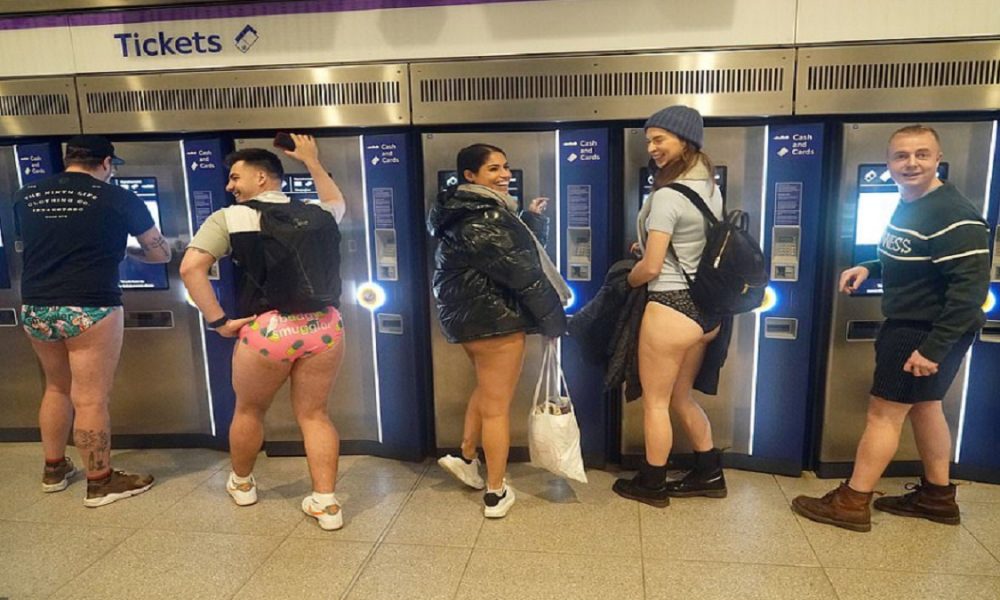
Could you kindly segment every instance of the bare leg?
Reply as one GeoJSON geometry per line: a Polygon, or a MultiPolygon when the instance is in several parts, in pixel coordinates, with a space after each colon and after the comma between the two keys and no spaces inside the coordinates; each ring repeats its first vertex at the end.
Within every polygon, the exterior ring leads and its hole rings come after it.
{"type": "Polygon", "coordinates": [[[850,487],[857,492],[867,493],[872,491],[895,454],[897,450],[902,427],[911,405],[890,401],[871,395],[867,415],[866,426],[858,447],[853,472],[849,482],[850,487]]]}
{"type": "Polygon", "coordinates": [[[678,418],[695,451],[704,452],[711,450],[714,446],[710,421],[702,408],[692,397],[692,393],[694,382],[701,367],[708,344],[718,335],[718,328],[702,336],[701,340],[687,351],[673,388],[670,403],[670,407],[678,418]]]}
{"type": "Polygon", "coordinates": [[[47,342],[31,339],[32,346],[42,366],[45,376],[45,388],[39,411],[39,421],[44,454],[46,462],[54,462],[64,458],[69,435],[73,424],[74,412],[70,394],[72,380],[68,353],[65,343],[61,341],[47,342]]]}
{"type": "Polygon", "coordinates": [[[703,333],[699,325],[678,311],[651,301],[646,306],[639,333],[639,373],[643,391],[644,434],[647,464],[654,466],[662,466],[666,464],[672,445],[672,429],[670,417],[671,395],[687,351],[702,338],[703,333]]]}
{"type": "Polygon", "coordinates": [[[236,396],[236,405],[229,433],[230,451],[233,472],[238,476],[246,477],[251,474],[258,454],[263,444],[264,433],[263,422],[264,416],[275,394],[287,378],[292,366],[286,363],[278,363],[263,357],[246,345],[238,342],[233,358],[233,385],[236,396]]]}
{"type": "Polygon", "coordinates": [[[85,332],[76,337],[65,340],[71,376],[70,394],[75,413],[73,428],[73,437],[89,480],[102,479],[110,473],[111,430],[109,409],[110,393],[119,359],[123,336],[123,310],[117,308],[85,332]]]}
{"type": "Polygon", "coordinates": [[[463,345],[474,355],[477,383],[471,402],[477,406],[482,426],[482,441],[487,467],[487,483],[489,489],[500,489],[505,475],[510,443],[510,407],[523,364],[525,337],[524,332],[469,342],[463,345]]]}
{"type": "MultiPolygon", "coordinates": [[[[461,451],[464,458],[471,460],[477,456],[477,448],[482,432],[482,421],[478,404],[476,401],[475,391],[470,398],[467,407],[463,429],[463,435],[461,445],[461,451]]],[[[463,348],[475,368],[475,358],[468,348],[463,348]]]]}
{"type": "Polygon", "coordinates": [[[915,403],[909,413],[914,432],[917,447],[924,466],[925,478],[929,483],[942,486],[949,485],[950,478],[951,433],[944,415],[941,400],[915,403]]]}
{"type": "Polygon", "coordinates": [[[321,354],[299,359],[295,362],[291,372],[291,402],[298,423],[302,431],[313,491],[320,493],[331,493],[335,491],[339,454],[339,436],[329,416],[327,402],[344,356],[345,344],[342,338],[337,346],[321,354]]]}

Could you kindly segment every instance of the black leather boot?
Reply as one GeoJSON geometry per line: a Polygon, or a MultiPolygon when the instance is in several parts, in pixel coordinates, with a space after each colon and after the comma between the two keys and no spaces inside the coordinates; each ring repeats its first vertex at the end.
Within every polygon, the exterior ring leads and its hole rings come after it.
{"type": "Polygon", "coordinates": [[[664,487],[667,495],[674,497],[687,497],[702,496],[716,498],[723,498],[727,496],[727,490],[722,465],[722,450],[714,448],[705,452],[694,452],[695,458],[695,467],[681,479],[666,482],[664,487]]]}
{"type": "Polygon", "coordinates": [[[631,479],[618,479],[613,485],[613,491],[623,497],[661,508],[669,505],[669,498],[665,488],[666,484],[666,466],[651,466],[644,459],[638,473],[631,479]]]}

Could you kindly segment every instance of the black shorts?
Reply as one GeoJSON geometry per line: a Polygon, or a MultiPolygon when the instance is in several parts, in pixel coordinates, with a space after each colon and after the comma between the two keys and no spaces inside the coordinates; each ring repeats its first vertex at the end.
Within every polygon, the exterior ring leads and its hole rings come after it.
{"type": "Polygon", "coordinates": [[[707,333],[717,328],[721,324],[722,318],[704,314],[699,310],[692,299],[688,290],[674,290],[672,291],[649,292],[647,296],[647,302],[655,302],[678,311],[694,321],[702,328],[703,332],[707,333]]]}
{"type": "Polygon", "coordinates": [[[967,333],[960,338],[941,362],[935,375],[916,377],[902,370],[911,355],[926,339],[930,333],[932,324],[928,322],[914,321],[886,320],[880,330],[875,343],[876,363],[871,394],[890,401],[911,404],[919,402],[941,400],[951,385],[974,338],[975,333],[967,333]]]}

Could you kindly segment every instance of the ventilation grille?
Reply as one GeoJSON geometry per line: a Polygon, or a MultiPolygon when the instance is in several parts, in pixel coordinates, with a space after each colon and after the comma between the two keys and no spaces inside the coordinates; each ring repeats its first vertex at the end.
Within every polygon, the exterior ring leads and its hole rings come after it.
{"type": "Polygon", "coordinates": [[[426,103],[498,101],[573,98],[593,98],[709,94],[738,94],[779,92],[784,90],[784,68],[747,68],[673,71],[643,71],[608,73],[534,75],[427,79],[420,82],[421,101],[426,103]]]}
{"type": "Polygon", "coordinates": [[[414,94],[413,122],[419,124],[503,122],[575,121],[643,118],[667,104],[676,103],[689,105],[710,116],[791,115],[795,55],[793,50],[742,50],[580,57],[543,57],[411,64],[411,71],[414,94]]]}
{"type": "Polygon", "coordinates": [[[795,113],[800,114],[892,113],[996,110],[1000,103],[1000,42],[993,41],[893,44],[802,49],[798,50],[795,113]]]}
{"type": "Polygon", "coordinates": [[[38,94],[36,95],[22,95],[0,96],[0,116],[7,117],[61,115],[71,115],[69,97],[65,94],[38,94]]]}
{"type": "Polygon", "coordinates": [[[400,83],[396,81],[371,81],[365,82],[279,85],[233,88],[198,88],[176,89],[123,90],[104,92],[90,92],[86,93],[87,111],[92,114],[149,112],[256,110],[265,109],[398,104],[400,100],[400,83]]]}
{"type": "Polygon", "coordinates": [[[831,90],[925,88],[943,87],[1000,85],[1000,60],[951,61],[889,64],[861,64],[813,66],[808,68],[808,89],[812,91],[831,90]]]}

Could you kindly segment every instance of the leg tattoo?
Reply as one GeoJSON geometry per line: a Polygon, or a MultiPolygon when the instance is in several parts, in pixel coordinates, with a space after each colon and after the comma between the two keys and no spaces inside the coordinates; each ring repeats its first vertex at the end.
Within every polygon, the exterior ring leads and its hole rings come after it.
{"type": "Polygon", "coordinates": [[[105,457],[109,450],[109,436],[107,431],[74,429],[73,435],[76,445],[83,455],[87,456],[87,470],[92,472],[96,471],[99,472],[108,468],[108,462],[105,457]]]}

